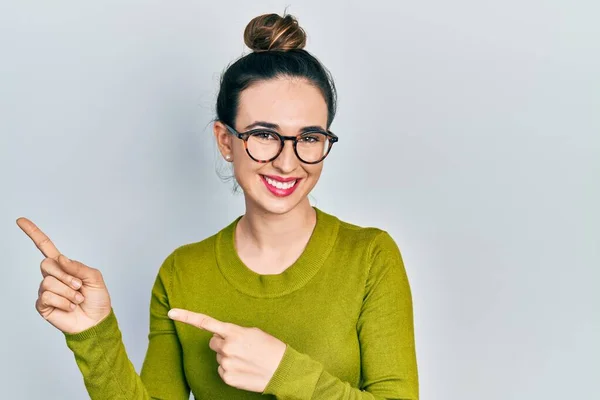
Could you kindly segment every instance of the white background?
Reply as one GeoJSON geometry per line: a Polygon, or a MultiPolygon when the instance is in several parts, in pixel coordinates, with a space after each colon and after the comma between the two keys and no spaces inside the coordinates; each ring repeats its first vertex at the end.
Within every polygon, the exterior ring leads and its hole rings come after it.
{"type": "Polygon", "coordinates": [[[402,250],[413,291],[421,399],[480,400],[598,398],[600,238],[600,78],[600,6],[594,1],[357,1],[158,1],[110,0],[100,1],[0,1],[0,251],[2,255],[0,352],[0,399],[86,399],[82,378],[62,335],[35,313],[41,255],[14,222],[20,215],[30,218],[49,234],[63,253],[103,270],[132,363],[139,369],[147,346],[149,292],[161,261],[177,246],[201,240],[219,230],[243,212],[242,196],[231,194],[231,183],[223,183],[215,173],[225,166],[217,157],[210,126],[221,71],[244,52],[242,31],[251,18],[264,12],[294,13],[309,35],[308,48],[332,71],[339,89],[339,112],[331,129],[341,138],[326,161],[324,173],[312,196],[313,204],[349,222],[388,229],[402,250]]]}

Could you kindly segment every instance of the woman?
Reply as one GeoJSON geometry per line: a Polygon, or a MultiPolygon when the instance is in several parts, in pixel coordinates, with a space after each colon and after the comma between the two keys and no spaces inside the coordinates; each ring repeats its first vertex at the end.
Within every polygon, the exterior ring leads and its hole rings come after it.
{"type": "Polygon", "coordinates": [[[73,351],[91,399],[189,399],[190,390],[197,399],[418,399],[418,385],[411,294],[400,253],[393,239],[383,230],[354,226],[311,206],[307,197],[319,179],[324,160],[338,137],[328,130],[335,114],[335,87],[326,69],[304,49],[305,35],[293,17],[270,14],[254,18],[245,29],[245,42],[253,51],[228,67],[221,81],[214,132],[221,155],[233,165],[234,175],[245,195],[246,213],[212,237],[177,248],[163,261],[151,293],[149,347],[139,377],[126,353],[108,292],[100,272],[77,261],[69,261],[32,222],[22,217],[16,221],[46,257],[41,263],[43,278],[35,307],[40,314],[65,335],[68,347],[73,351]]]}

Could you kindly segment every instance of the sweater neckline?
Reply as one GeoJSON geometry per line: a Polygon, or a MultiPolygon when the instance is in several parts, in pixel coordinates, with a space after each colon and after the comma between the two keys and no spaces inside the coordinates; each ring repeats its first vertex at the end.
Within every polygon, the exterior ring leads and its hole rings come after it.
{"type": "Polygon", "coordinates": [[[237,217],[233,222],[217,234],[215,250],[217,264],[222,274],[229,283],[242,293],[254,297],[270,298],[283,296],[299,289],[309,282],[319,270],[331,252],[336,239],[339,227],[339,220],[335,217],[324,212],[314,206],[316,213],[316,224],[305,248],[297,260],[281,273],[272,275],[265,275],[257,273],[246,266],[239,257],[235,247],[235,233],[237,225],[242,216],[237,217]]]}

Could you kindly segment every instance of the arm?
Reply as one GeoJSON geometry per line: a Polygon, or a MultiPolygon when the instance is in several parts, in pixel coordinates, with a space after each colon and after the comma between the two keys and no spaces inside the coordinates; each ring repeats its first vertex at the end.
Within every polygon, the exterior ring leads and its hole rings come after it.
{"type": "Polygon", "coordinates": [[[418,400],[418,378],[414,338],[412,297],[403,262],[399,250],[391,237],[383,231],[375,240],[372,246],[372,263],[366,285],[362,308],[357,325],[357,329],[361,350],[362,383],[360,388],[355,388],[327,372],[322,364],[305,354],[299,352],[288,345],[282,361],[264,392],[272,395],[281,400],[384,400],[395,399],[418,400]]]}
{"type": "Polygon", "coordinates": [[[148,348],[140,376],[136,372],[134,367],[127,355],[114,311],[107,317],[95,326],[77,334],[65,334],[68,347],[73,351],[78,366],[83,376],[85,385],[91,398],[95,400],[106,399],[140,400],[159,399],[189,399],[189,389],[183,372],[181,347],[172,322],[166,315],[169,309],[168,292],[173,264],[173,253],[163,263],[153,286],[150,307],[150,328],[148,348]]]}

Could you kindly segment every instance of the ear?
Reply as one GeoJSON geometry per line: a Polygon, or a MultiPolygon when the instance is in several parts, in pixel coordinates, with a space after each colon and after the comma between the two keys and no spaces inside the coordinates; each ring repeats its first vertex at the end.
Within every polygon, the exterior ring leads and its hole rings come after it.
{"type": "Polygon", "coordinates": [[[233,158],[233,147],[232,143],[233,137],[232,135],[223,123],[219,121],[215,121],[213,128],[214,133],[218,148],[224,158],[230,162],[233,158]]]}

